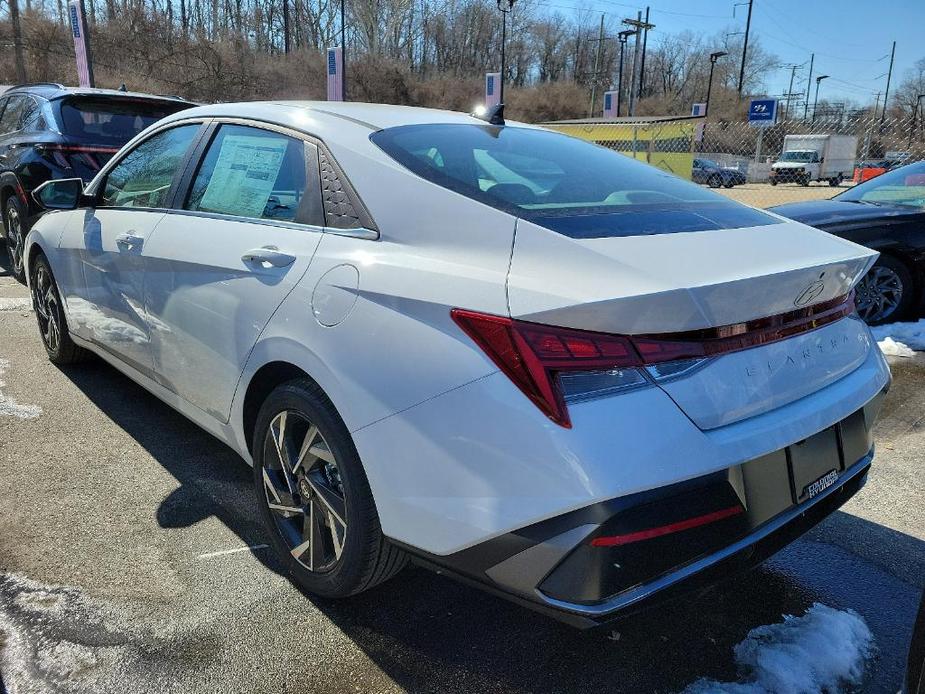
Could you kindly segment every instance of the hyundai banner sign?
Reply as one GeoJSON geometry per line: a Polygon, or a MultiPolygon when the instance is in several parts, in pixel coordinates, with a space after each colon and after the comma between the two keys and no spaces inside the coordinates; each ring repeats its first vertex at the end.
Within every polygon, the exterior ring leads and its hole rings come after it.
{"type": "Polygon", "coordinates": [[[327,54],[327,100],[332,101],[343,101],[343,70],[342,47],[333,47],[328,49],[327,54]]]}
{"type": "Polygon", "coordinates": [[[752,99],[749,105],[748,118],[749,124],[755,127],[769,127],[775,125],[777,116],[778,103],[778,99],[752,99]]]}
{"type": "Polygon", "coordinates": [[[68,4],[68,12],[71,32],[73,37],[74,43],[78,77],[78,83],[80,87],[94,87],[94,82],[88,35],[86,31],[86,19],[82,0],[70,0],[68,4]]]}
{"type": "Polygon", "coordinates": [[[603,117],[606,118],[614,118],[618,115],[616,110],[618,104],[617,91],[606,91],[604,94],[603,117]]]}
{"type": "Polygon", "coordinates": [[[492,72],[485,75],[485,104],[486,108],[490,108],[496,106],[500,103],[500,90],[501,72],[492,72]]]}

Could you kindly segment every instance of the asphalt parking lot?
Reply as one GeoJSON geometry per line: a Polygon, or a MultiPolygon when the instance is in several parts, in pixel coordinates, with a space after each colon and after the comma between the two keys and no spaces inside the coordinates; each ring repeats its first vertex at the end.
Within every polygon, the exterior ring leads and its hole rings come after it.
{"type": "Polygon", "coordinates": [[[597,631],[583,633],[432,573],[413,568],[368,594],[338,604],[304,596],[279,574],[254,512],[249,469],[230,451],[101,361],[60,370],[45,359],[25,289],[0,275],[0,564],[0,670],[8,692],[487,692],[677,692],[701,676],[734,682],[738,676],[732,649],[755,626],[779,622],[785,614],[801,614],[815,602],[860,613],[875,636],[876,654],[867,664],[862,691],[895,693],[899,688],[911,626],[925,578],[925,357],[894,361],[895,380],[877,429],[878,452],[868,485],[839,512],[758,569],[702,593],[597,631]]]}
{"type": "Polygon", "coordinates": [[[739,202],[755,207],[764,208],[787,203],[823,199],[828,199],[853,186],[852,182],[844,182],[837,187],[833,187],[825,183],[813,183],[806,187],[789,183],[772,186],[768,183],[748,183],[728,189],[724,188],[716,189],[717,192],[739,202]]]}

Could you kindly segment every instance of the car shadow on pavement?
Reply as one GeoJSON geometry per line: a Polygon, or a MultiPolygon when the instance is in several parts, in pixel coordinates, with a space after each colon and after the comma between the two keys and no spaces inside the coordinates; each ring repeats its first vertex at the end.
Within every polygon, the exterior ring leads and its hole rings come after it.
{"type": "MultiPolygon", "coordinates": [[[[779,622],[784,614],[802,614],[818,597],[798,575],[776,569],[771,562],[716,586],[595,630],[580,631],[476,589],[413,566],[382,586],[345,601],[329,601],[305,594],[305,598],[332,621],[397,685],[407,691],[678,691],[701,676],[733,681],[737,678],[731,649],[755,626],[779,622]]],[[[184,528],[214,516],[251,548],[265,543],[266,535],[257,509],[250,468],[232,451],[99,359],[78,368],[67,368],[62,371],[100,410],[148,451],[180,484],[156,509],[157,522],[164,528],[184,528]]],[[[861,522],[874,542],[879,537],[888,547],[890,530],[859,519],[846,521],[852,530],[861,522]]],[[[283,574],[282,566],[268,550],[251,552],[269,570],[283,574]]],[[[312,691],[315,674],[306,676],[305,691],[312,691]]]]}

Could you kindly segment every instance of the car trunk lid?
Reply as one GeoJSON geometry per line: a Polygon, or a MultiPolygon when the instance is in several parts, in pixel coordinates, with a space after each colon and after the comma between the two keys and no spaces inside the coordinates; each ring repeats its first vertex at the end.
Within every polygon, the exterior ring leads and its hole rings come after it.
{"type": "MultiPolygon", "coordinates": [[[[520,219],[518,224],[508,284],[509,305],[512,318],[575,329],[634,336],[676,334],[722,327],[729,335],[746,329],[749,322],[837,301],[846,295],[878,256],[873,251],[791,221],[749,228],[616,238],[572,239],[520,219]]],[[[870,347],[869,331],[860,321],[849,318],[778,341],[713,357],[673,378],[659,379],[659,384],[700,428],[710,429],[753,416],[803,397],[844,376],[862,362],[870,347]]]]}

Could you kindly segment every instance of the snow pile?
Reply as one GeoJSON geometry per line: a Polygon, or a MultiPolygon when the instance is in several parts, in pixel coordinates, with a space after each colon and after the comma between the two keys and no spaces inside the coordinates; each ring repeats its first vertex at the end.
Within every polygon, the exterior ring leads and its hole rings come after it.
{"type": "MultiPolygon", "coordinates": [[[[33,405],[26,405],[20,404],[13,398],[5,395],[0,391],[0,415],[15,416],[24,419],[34,418],[39,416],[43,412],[40,407],[33,405]]],[[[5,359],[0,359],[0,377],[9,369],[9,361],[5,359]]],[[[1,389],[7,384],[0,378],[0,389],[1,389]]]]}
{"type": "Polygon", "coordinates": [[[913,351],[925,351],[925,318],[914,323],[896,323],[877,326],[871,328],[873,334],[884,354],[894,356],[909,357],[913,356],[913,351]]]}
{"type": "Polygon", "coordinates": [[[860,683],[866,660],[871,654],[873,637],[864,620],[855,611],[841,611],[816,603],[801,617],[786,615],[782,623],[756,627],[734,649],[737,666],[745,681],[737,683],[723,683],[702,678],[686,688],[683,694],[774,694],[778,693],[809,694],[842,691],[845,685],[856,685],[860,683]]]}

